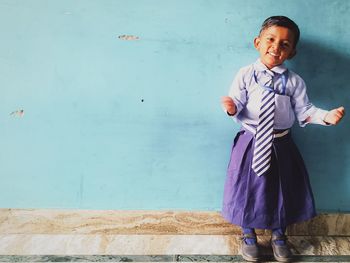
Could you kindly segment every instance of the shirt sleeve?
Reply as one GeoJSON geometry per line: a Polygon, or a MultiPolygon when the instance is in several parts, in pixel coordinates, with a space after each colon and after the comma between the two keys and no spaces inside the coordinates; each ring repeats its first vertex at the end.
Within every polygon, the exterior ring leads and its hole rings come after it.
{"type": "Polygon", "coordinates": [[[317,124],[328,126],[329,124],[323,121],[328,111],[315,107],[309,100],[306,90],[306,86],[304,81],[299,77],[295,79],[295,89],[293,94],[291,98],[291,103],[300,126],[304,128],[308,123],[317,124]]]}
{"type": "Polygon", "coordinates": [[[246,85],[244,81],[244,73],[245,73],[244,69],[240,69],[236,76],[235,77],[230,87],[229,94],[229,95],[233,100],[236,106],[236,113],[232,116],[237,116],[242,110],[245,106],[247,102],[247,94],[246,85]]]}

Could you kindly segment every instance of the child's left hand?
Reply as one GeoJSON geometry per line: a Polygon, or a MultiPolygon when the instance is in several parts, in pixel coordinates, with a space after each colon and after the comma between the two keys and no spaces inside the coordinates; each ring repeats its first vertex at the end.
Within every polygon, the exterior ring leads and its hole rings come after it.
{"type": "Polygon", "coordinates": [[[343,106],[340,107],[335,109],[334,109],[328,112],[325,117],[324,120],[326,123],[334,125],[338,124],[343,117],[345,113],[345,110],[343,106]]]}

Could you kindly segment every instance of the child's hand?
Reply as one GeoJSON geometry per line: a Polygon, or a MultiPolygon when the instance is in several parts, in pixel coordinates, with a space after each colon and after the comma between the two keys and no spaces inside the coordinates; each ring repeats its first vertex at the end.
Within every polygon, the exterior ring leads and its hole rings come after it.
{"type": "Polygon", "coordinates": [[[234,115],[236,112],[236,106],[232,98],[228,96],[223,96],[221,99],[222,106],[223,106],[229,115],[234,115]]]}
{"type": "Polygon", "coordinates": [[[345,113],[345,111],[344,107],[341,106],[341,107],[334,109],[328,112],[325,117],[324,120],[326,123],[334,125],[338,124],[339,122],[343,117],[345,113]]]}

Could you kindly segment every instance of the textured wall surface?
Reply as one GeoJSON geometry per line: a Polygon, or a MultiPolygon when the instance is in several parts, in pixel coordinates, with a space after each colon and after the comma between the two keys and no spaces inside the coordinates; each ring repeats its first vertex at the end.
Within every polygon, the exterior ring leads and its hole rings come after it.
{"type": "MultiPolygon", "coordinates": [[[[221,96],[227,94],[229,86],[237,70],[258,58],[252,43],[264,18],[273,15],[287,15],[299,24],[302,34],[298,55],[288,65],[304,78],[309,88],[309,95],[315,105],[327,109],[342,105],[350,110],[349,95],[350,30],[350,1],[300,0],[295,1],[175,0],[79,0],[73,1],[21,0],[0,0],[0,96],[0,207],[46,208],[129,209],[171,209],[220,210],[226,169],[233,136],[239,127],[223,114],[219,101],[221,96]]],[[[347,115],[338,127],[309,126],[302,129],[295,126],[293,133],[308,166],[318,209],[324,211],[350,211],[350,168],[349,119],[347,115]]]]}

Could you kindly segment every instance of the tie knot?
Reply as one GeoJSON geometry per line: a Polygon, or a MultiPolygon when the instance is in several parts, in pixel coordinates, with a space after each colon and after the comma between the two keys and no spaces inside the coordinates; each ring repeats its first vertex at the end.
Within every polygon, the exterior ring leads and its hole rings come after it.
{"type": "Polygon", "coordinates": [[[274,77],[275,73],[274,71],[268,69],[265,71],[267,75],[269,75],[272,79],[274,77]]]}
{"type": "Polygon", "coordinates": [[[272,71],[267,69],[268,70],[265,70],[266,81],[265,84],[266,86],[273,87],[273,82],[274,80],[273,79],[275,74],[276,73],[272,71]]]}

